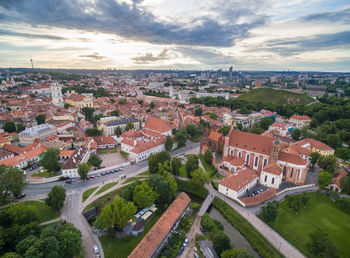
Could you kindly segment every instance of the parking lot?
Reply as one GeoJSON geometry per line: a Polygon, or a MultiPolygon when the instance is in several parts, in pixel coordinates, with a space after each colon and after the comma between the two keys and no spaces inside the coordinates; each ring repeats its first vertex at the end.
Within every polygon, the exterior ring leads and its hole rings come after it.
{"type": "Polygon", "coordinates": [[[248,191],[244,197],[252,197],[263,192],[268,189],[268,188],[262,185],[258,184],[256,185],[251,189],[248,191]]]}

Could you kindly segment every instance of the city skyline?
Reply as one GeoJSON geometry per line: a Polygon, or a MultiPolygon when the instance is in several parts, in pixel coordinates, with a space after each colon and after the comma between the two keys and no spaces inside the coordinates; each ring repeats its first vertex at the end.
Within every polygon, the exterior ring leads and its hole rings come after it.
{"type": "Polygon", "coordinates": [[[232,64],[236,70],[304,70],[349,72],[350,58],[350,5],[345,1],[278,1],[208,1],[186,0],[175,1],[159,0],[101,1],[97,0],[81,1],[76,0],[68,1],[26,1],[1,1],[0,6],[0,56],[0,67],[30,67],[31,57],[36,68],[69,68],[104,69],[108,68],[127,69],[226,69],[232,64]]]}

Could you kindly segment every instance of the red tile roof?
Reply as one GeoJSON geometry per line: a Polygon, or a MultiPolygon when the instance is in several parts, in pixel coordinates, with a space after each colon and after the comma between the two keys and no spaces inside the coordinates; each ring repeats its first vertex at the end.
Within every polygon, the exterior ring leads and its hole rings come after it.
{"type": "Polygon", "coordinates": [[[306,116],[294,115],[290,117],[290,119],[301,120],[307,121],[311,121],[311,117],[304,115],[306,116]]]}
{"type": "Polygon", "coordinates": [[[310,148],[311,147],[322,150],[334,150],[331,147],[321,142],[311,138],[306,138],[304,139],[299,141],[293,144],[299,146],[306,148],[310,148]]]}
{"type": "Polygon", "coordinates": [[[273,163],[266,165],[262,170],[265,172],[267,172],[278,176],[281,175],[282,171],[282,169],[279,165],[275,163],[273,163]]]}
{"type": "Polygon", "coordinates": [[[245,168],[245,169],[237,171],[236,173],[229,176],[221,180],[219,183],[220,184],[228,188],[238,192],[239,190],[243,188],[255,179],[258,178],[257,172],[253,169],[245,168]]]}
{"type": "Polygon", "coordinates": [[[339,187],[341,187],[340,180],[342,177],[347,176],[347,172],[343,169],[340,169],[342,170],[336,172],[335,175],[332,180],[330,184],[335,184],[339,187]]]}
{"type": "Polygon", "coordinates": [[[155,254],[155,252],[176,222],[187,208],[191,201],[190,197],[185,193],[181,193],[170,205],[164,213],[156,223],[146,235],[139,243],[136,247],[128,257],[133,258],[145,258],[150,257],[155,254]]]}
{"type": "Polygon", "coordinates": [[[0,161],[0,165],[13,166],[15,166],[27,160],[29,160],[45,152],[47,149],[44,145],[40,145],[32,149],[27,152],[20,154],[22,155],[15,156],[11,158],[4,160],[0,161]]]}
{"type": "Polygon", "coordinates": [[[116,144],[116,143],[113,137],[109,136],[96,136],[98,137],[94,137],[94,139],[98,145],[105,145],[116,144]]]}
{"type": "Polygon", "coordinates": [[[147,130],[155,131],[160,133],[164,133],[168,131],[171,131],[173,127],[170,126],[170,122],[164,120],[159,118],[151,117],[147,117],[146,120],[145,124],[144,129],[149,129],[147,130]]]}
{"type": "Polygon", "coordinates": [[[288,153],[281,151],[279,154],[278,160],[298,165],[306,165],[307,163],[307,161],[303,159],[298,155],[288,153]]]}
{"type": "Polygon", "coordinates": [[[218,142],[220,138],[222,135],[216,131],[211,130],[209,135],[208,138],[209,139],[213,141],[218,142]]]}

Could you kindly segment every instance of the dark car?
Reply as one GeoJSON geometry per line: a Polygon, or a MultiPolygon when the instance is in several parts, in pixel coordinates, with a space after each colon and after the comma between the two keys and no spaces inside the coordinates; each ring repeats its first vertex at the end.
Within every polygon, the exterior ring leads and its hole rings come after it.
{"type": "Polygon", "coordinates": [[[74,180],[72,179],[70,179],[65,182],[68,184],[73,184],[74,182],[74,180]]]}

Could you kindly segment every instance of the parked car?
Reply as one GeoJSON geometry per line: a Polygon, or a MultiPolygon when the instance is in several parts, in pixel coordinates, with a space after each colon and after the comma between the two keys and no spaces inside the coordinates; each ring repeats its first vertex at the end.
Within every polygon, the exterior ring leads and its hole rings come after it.
{"type": "Polygon", "coordinates": [[[204,234],[206,233],[206,230],[202,227],[200,227],[201,232],[204,234]]]}
{"type": "Polygon", "coordinates": [[[74,179],[70,179],[65,182],[68,184],[73,184],[74,183],[74,179]]]}
{"type": "Polygon", "coordinates": [[[26,195],[27,194],[23,192],[23,193],[18,196],[17,199],[21,199],[25,197],[26,195]]]}
{"type": "Polygon", "coordinates": [[[181,255],[184,250],[184,247],[182,246],[179,251],[178,255],[181,255]]]}
{"type": "Polygon", "coordinates": [[[187,238],[186,238],[183,244],[184,248],[185,247],[188,245],[189,241],[187,238]]]}
{"type": "Polygon", "coordinates": [[[95,245],[94,244],[93,249],[94,253],[97,254],[99,253],[99,250],[97,246],[95,245]]]}

